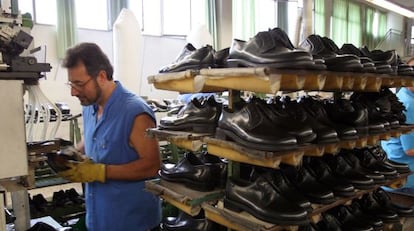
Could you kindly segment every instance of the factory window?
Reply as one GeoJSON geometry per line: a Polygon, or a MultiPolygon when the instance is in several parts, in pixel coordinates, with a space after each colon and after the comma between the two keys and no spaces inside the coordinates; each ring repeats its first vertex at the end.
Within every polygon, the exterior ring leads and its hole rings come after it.
{"type": "Polygon", "coordinates": [[[18,7],[20,11],[21,14],[30,13],[33,19],[33,1],[31,0],[19,0],[18,3],[18,7]]]}
{"type": "Polygon", "coordinates": [[[127,7],[133,11],[141,26],[141,28],[144,34],[157,35],[176,35],[180,36],[187,35],[191,29],[203,24],[207,24],[207,0],[182,0],[178,1],[164,0],[130,0],[127,7]]]}
{"type": "Polygon", "coordinates": [[[108,10],[107,1],[97,0],[75,0],[76,17],[77,25],[80,28],[94,29],[101,30],[108,30],[108,10]],[[91,13],[91,9],[93,9],[93,13],[91,13]]]}
{"type": "Polygon", "coordinates": [[[35,22],[39,24],[43,24],[56,25],[57,21],[57,16],[56,11],[57,13],[56,6],[56,0],[43,0],[39,1],[35,1],[34,10],[34,16],[35,22]]]}

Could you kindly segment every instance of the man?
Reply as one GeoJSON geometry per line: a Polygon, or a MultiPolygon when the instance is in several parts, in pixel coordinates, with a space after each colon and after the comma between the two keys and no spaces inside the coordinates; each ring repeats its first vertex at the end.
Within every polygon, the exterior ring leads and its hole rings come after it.
{"type": "Polygon", "coordinates": [[[68,163],[69,170],[59,173],[65,178],[74,182],[85,182],[86,218],[86,226],[89,231],[140,230],[150,230],[158,226],[161,216],[159,198],[144,190],[144,180],[156,176],[160,165],[159,149],[157,139],[145,136],[146,129],[156,127],[155,117],[152,111],[141,98],[128,91],[117,81],[113,81],[113,68],[108,58],[96,44],[90,43],[82,43],[74,47],[68,49],[63,64],[68,70],[68,78],[72,96],[78,97],[83,108],[84,135],[83,144],[77,148],[86,153],[87,159],[79,163],[68,163]]]}
{"type": "MultiPolygon", "coordinates": [[[[392,138],[389,140],[381,142],[382,147],[387,154],[388,158],[398,162],[407,163],[412,171],[414,171],[414,132],[408,134],[404,134],[397,138],[392,138]]],[[[403,103],[406,109],[405,113],[406,117],[406,124],[414,124],[414,87],[404,87],[399,90],[397,94],[398,99],[403,103]]],[[[414,175],[410,175],[407,180],[405,187],[410,187],[414,189],[414,175]]],[[[407,62],[407,63],[412,66],[414,65],[414,57],[407,62]]]]}

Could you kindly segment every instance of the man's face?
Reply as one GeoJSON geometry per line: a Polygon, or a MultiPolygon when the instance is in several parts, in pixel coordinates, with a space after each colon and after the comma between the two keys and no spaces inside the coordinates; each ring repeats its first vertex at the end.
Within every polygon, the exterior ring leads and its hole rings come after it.
{"type": "Polygon", "coordinates": [[[95,78],[89,75],[88,74],[84,64],[80,62],[74,67],[68,69],[68,76],[69,84],[71,88],[71,95],[77,97],[80,101],[81,105],[85,106],[93,104],[97,102],[101,95],[101,90],[95,78]]]}

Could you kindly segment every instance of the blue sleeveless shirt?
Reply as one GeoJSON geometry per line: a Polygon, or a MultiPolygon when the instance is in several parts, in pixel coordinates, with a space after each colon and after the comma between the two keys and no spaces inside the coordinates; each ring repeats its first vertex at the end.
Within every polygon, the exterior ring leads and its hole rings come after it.
{"type": "MultiPolygon", "coordinates": [[[[86,207],[86,225],[89,231],[115,231],[119,230],[126,231],[130,230],[132,231],[147,230],[153,228],[158,225],[161,219],[161,206],[160,199],[156,196],[144,190],[144,180],[138,181],[107,180],[106,183],[92,182],[94,183],[86,183],[85,191],[86,207]]],[[[101,118],[97,121],[97,105],[83,106],[84,134],[85,152],[89,158],[98,163],[109,164],[124,164],[139,159],[139,154],[129,144],[129,138],[135,117],[145,112],[155,121],[154,113],[142,99],[127,90],[117,81],[115,81],[117,85],[105,106],[101,118]]]]}

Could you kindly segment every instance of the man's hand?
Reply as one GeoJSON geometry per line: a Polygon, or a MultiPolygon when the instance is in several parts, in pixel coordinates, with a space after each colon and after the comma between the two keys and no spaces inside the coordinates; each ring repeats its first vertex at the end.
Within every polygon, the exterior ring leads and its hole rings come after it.
{"type": "Polygon", "coordinates": [[[86,155],[84,154],[80,151],[74,147],[72,146],[68,146],[60,151],[59,154],[61,154],[69,156],[78,161],[83,161],[87,159],[86,155]]]}
{"type": "Polygon", "coordinates": [[[104,164],[100,164],[96,163],[91,160],[88,159],[81,162],[72,162],[72,161],[67,163],[66,166],[70,168],[69,170],[63,171],[58,173],[60,176],[70,181],[75,182],[83,182],[81,183],[98,181],[104,183],[106,179],[106,167],[104,164]]]}

